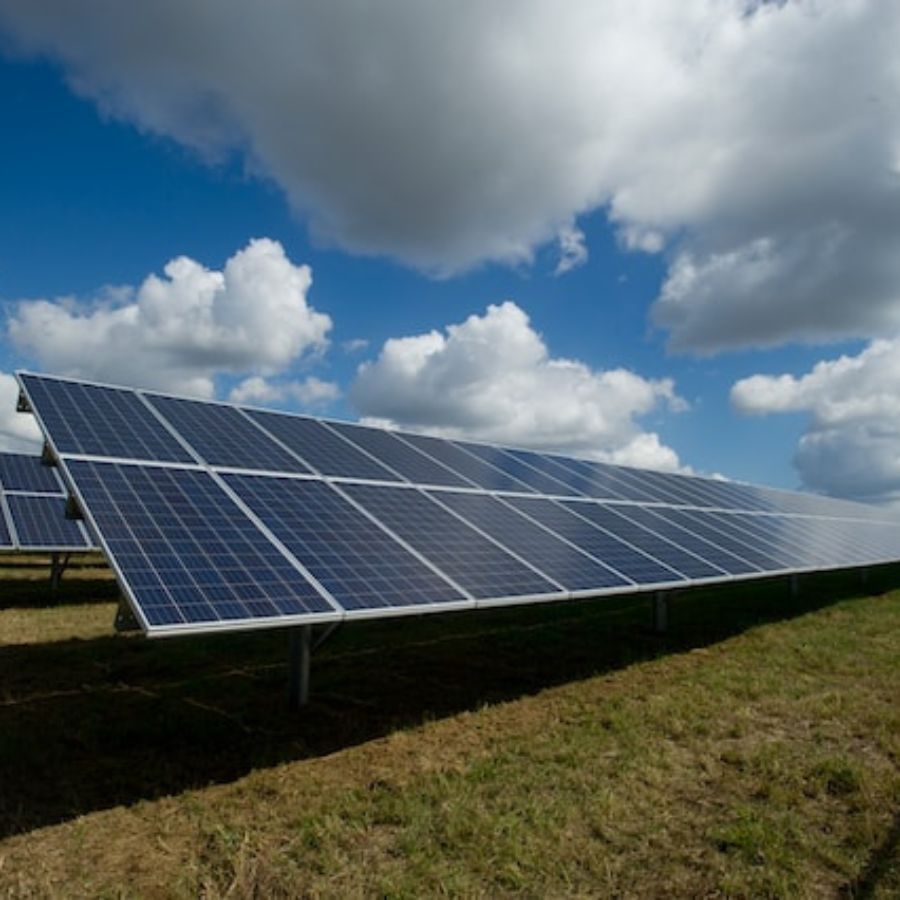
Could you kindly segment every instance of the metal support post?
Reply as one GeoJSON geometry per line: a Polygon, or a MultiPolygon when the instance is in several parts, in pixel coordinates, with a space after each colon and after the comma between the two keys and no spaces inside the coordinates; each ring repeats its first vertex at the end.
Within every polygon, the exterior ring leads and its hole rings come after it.
{"type": "Polygon", "coordinates": [[[296,710],[308,703],[310,680],[311,648],[312,626],[306,625],[294,628],[290,630],[289,704],[291,708],[296,710]]]}
{"type": "Polygon", "coordinates": [[[654,594],[653,601],[653,625],[654,631],[658,634],[664,634],[668,629],[668,602],[669,598],[667,592],[663,591],[658,591],[654,594]]]}
{"type": "Polygon", "coordinates": [[[798,574],[793,574],[789,576],[790,592],[791,597],[795,599],[799,596],[800,590],[800,579],[798,574]]]}
{"type": "Polygon", "coordinates": [[[863,567],[859,569],[859,584],[865,587],[869,581],[869,567],[863,567]]]}
{"type": "Polygon", "coordinates": [[[57,593],[60,583],[63,567],[60,560],[60,556],[59,552],[52,552],[51,557],[50,590],[53,594],[57,593]]]}

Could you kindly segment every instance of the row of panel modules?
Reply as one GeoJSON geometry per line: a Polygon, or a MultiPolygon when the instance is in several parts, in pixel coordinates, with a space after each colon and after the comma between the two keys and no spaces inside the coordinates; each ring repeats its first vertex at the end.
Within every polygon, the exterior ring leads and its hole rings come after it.
{"type": "Polygon", "coordinates": [[[65,517],[66,489],[57,470],[44,465],[39,457],[14,453],[0,453],[0,552],[80,552],[93,549],[94,544],[83,524],[65,517]]]}
{"type": "Polygon", "coordinates": [[[892,562],[900,559],[900,522],[876,507],[718,480],[620,467],[564,456],[447,439],[20,372],[21,408],[34,413],[68,489],[112,566],[141,626],[151,635],[322,622],[593,596],[892,562]]]}

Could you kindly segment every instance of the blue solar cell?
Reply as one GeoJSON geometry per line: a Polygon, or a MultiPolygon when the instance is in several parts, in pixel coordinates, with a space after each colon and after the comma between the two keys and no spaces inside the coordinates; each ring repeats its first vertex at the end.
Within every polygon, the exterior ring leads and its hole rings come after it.
{"type": "Polygon", "coordinates": [[[464,487],[472,487],[470,483],[391,433],[386,430],[329,421],[328,426],[413,483],[423,485],[434,485],[464,487]]]}
{"type": "Polygon", "coordinates": [[[714,498],[704,489],[699,479],[691,479],[676,477],[666,473],[641,471],[640,475],[644,481],[652,484],[669,499],[665,502],[702,508],[717,507],[722,505],[719,498],[714,498]]]}
{"type": "Polygon", "coordinates": [[[225,480],[293,554],[347,610],[372,610],[417,607],[438,607],[464,602],[467,598],[358,510],[325,482],[271,477],[225,475],[225,480]]]}
{"type": "Polygon", "coordinates": [[[645,552],[649,555],[689,578],[694,579],[721,577],[726,574],[723,570],[688,552],[657,534],[632,521],[618,512],[618,507],[592,503],[566,503],[566,508],[588,519],[598,526],[645,552]]]}
{"type": "Polygon", "coordinates": [[[327,476],[349,477],[396,482],[402,480],[393,473],[322,423],[312,419],[277,413],[247,410],[249,416],[299,456],[316,471],[327,476]]]}
{"type": "Polygon", "coordinates": [[[624,542],[577,516],[561,505],[542,498],[509,498],[508,502],[534,519],[637,584],[664,583],[684,580],[680,574],[624,542]]]}
{"type": "Polygon", "coordinates": [[[531,596],[560,593],[556,585],[545,579],[440,506],[424,494],[415,489],[346,484],[343,489],[374,516],[411,545],[434,565],[475,597],[479,599],[531,596]]]}
{"type": "Polygon", "coordinates": [[[42,464],[39,457],[31,455],[7,453],[0,453],[0,484],[4,490],[54,494],[62,494],[64,491],[54,468],[42,464]]]}
{"type": "Polygon", "coordinates": [[[660,516],[723,548],[729,552],[751,563],[762,571],[779,571],[789,566],[772,554],[752,546],[752,542],[747,536],[721,525],[710,518],[710,514],[704,511],[686,511],[660,507],[653,510],[660,516]]]}
{"type": "Polygon", "coordinates": [[[66,499],[62,496],[41,496],[25,494],[7,494],[6,499],[18,540],[18,545],[23,549],[71,549],[82,548],[86,549],[91,545],[86,540],[77,522],[65,518],[66,499]]]}
{"type": "Polygon", "coordinates": [[[237,621],[273,624],[284,617],[315,616],[317,621],[341,616],[330,605],[205,471],[69,460],[66,466],[113,564],[117,567],[151,630],[186,624],[204,630],[237,621]]]}
{"type": "Polygon", "coordinates": [[[558,479],[544,472],[535,469],[524,460],[499,448],[459,441],[453,443],[473,454],[483,461],[522,483],[543,494],[565,496],[577,496],[581,493],[576,491],[568,481],[558,479]]]}
{"type": "Polygon", "coordinates": [[[5,516],[0,515],[0,549],[9,550],[14,548],[12,538],[5,520],[5,516]]]}
{"type": "Polygon", "coordinates": [[[402,433],[400,437],[414,447],[461,475],[471,483],[487,490],[533,493],[532,488],[515,478],[445,440],[421,435],[402,433]]]}
{"type": "Polygon", "coordinates": [[[21,379],[32,405],[59,453],[157,461],[193,462],[192,458],[177,440],[144,404],[134,392],[124,389],[109,388],[24,374],[21,379]]]}
{"type": "Polygon", "coordinates": [[[630,504],[615,505],[616,512],[634,522],[661,536],[732,575],[747,574],[758,571],[758,567],[747,561],[729,552],[718,543],[704,539],[694,532],[684,528],[658,515],[658,511],[630,504]]]}
{"type": "MultiPolygon", "coordinates": [[[[591,488],[589,475],[571,468],[566,468],[558,463],[554,457],[536,452],[516,449],[509,449],[503,451],[511,456],[557,481],[566,485],[568,489],[564,494],[572,496],[594,496],[594,489],[591,488]]],[[[618,494],[610,499],[623,499],[618,494]]]]}
{"type": "Polygon", "coordinates": [[[481,494],[435,491],[430,493],[458,514],[505,546],[572,591],[596,590],[629,584],[619,575],[529,520],[493,496],[481,494]]]}
{"type": "Polygon", "coordinates": [[[272,439],[234,407],[155,395],[146,395],[150,402],[208,464],[215,466],[255,469],[268,471],[309,473],[310,469],[272,439]]]}

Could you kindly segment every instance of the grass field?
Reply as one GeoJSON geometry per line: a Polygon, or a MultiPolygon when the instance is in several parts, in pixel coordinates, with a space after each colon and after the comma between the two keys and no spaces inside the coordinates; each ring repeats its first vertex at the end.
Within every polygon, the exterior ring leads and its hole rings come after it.
{"type": "Polygon", "coordinates": [[[308,896],[703,896],[900,897],[900,591],[900,571],[874,571],[864,594],[851,575],[809,578],[799,598],[791,598],[783,582],[686,594],[673,602],[669,634],[652,634],[646,597],[345,626],[314,657],[312,704],[299,715],[286,711],[286,635],[277,633],[152,642],[111,632],[117,591],[105,570],[88,567],[68,571],[55,604],[49,602],[45,570],[34,560],[0,570],[0,896],[253,897],[308,896]]]}

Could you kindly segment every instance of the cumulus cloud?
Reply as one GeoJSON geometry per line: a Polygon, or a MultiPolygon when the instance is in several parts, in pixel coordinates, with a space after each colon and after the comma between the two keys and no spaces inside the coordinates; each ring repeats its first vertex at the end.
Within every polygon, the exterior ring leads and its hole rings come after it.
{"type": "Polygon", "coordinates": [[[623,369],[595,370],[578,361],[551,357],[540,335],[533,329],[526,314],[513,302],[505,302],[440,331],[387,340],[375,360],[361,364],[349,392],[350,401],[367,420],[390,426],[414,428],[443,436],[472,438],[550,450],[567,451],[600,459],[664,469],[678,469],[678,456],[653,433],[644,431],[637,420],[659,409],[679,410],[685,408],[670,379],[650,380],[623,369]]]}
{"type": "Polygon", "coordinates": [[[20,387],[12,374],[0,373],[0,451],[32,453],[40,452],[43,441],[40,431],[32,415],[15,412],[20,387]]]}
{"type": "Polygon", "coordinates": [[[288,400],[294,401],[303,407],[310,408],[324,406],[340,397],[340,388],[333,382],[325,381],[315,376],[309,376],[301,381],[272,381],[259,376],[250,376],[237,385],[230,393],[229,400],[235,404],[270,405],[280,404],[288,400]]]}
{"type": "Polygon", "coordinates": [[[795,463],[804,483],[812,489],[836,496],[876,502],[900,501],[900,338],[874,341],[858,354],[820,362],[799,378],[792,375],[755,375],[737,382],[731,392],[732,403],[737,410],[749,414],[804,412],[809,414],[810,420],[797,448],[795,463]]]}
{"type": "Polygon", "coordinates": [[[461,0],[452,4],[415,0],[267,3],[248,9],[240,0],[161,0],[136,6],[112,0],[82,0],[74,17],[66,0],[0,0],[0,26],[22,53],[44,53],[62,64],[74,89],[114,115],[214,156],[240,152],[251,170],[277,182],[319,237],[362,253],[386,254],[436,274],[449,274],[488,260],[522,263],[584,213],[604,207],[627,248],[656,253],[665,250],[671,268],[653,316],[678,349],[706,352],[738,345],[764,345],[790,339],[820,340],[894,327],[900,316],[900,66],[900,5],[882,0],[762,2],[758,0],[568,0],[461,0]]]}
{"type": "Polygon", "coordinates": [[[20,301],[7,328],[14,346],[37,361],[42,368],[58,373],[116,383],[131,384],[206,397],[213,397],[215,375],[223,373],[271,374],[325,350],[332,320],[308,305],[306,297],[312,281],[309,267],[291,263],[278,242],[258,238],[228,259],[221,271],[211,270],[185,256],[167,263],[163,276],[149,275],[137,289],[119,289],[85,304],[69,299],[20,301]]]}

